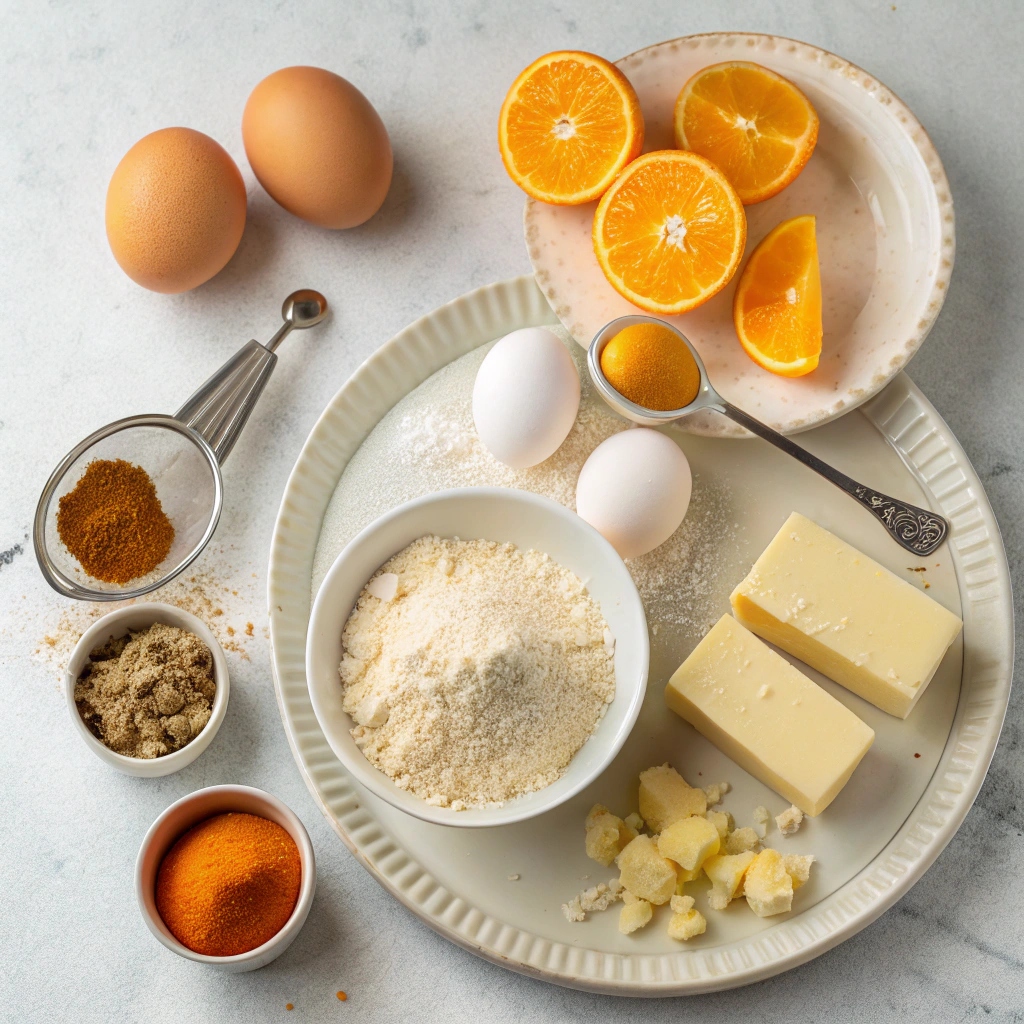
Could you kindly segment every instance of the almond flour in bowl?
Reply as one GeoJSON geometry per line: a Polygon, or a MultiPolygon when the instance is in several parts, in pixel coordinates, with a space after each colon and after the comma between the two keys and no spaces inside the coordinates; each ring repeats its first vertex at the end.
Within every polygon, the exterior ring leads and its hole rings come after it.
{"type": "Polygon", "coordinates": [[[554,783],[595,729],[615,695],[614,642],[599,607],[576,576],[543,553],[483,540],[464,541],[422,536],[385,563],[364,588],[343,630],[341,673],[345,710],[356,722],[351,734],[368,760],[402,787],[432,805],[451,808],[492,807],[554,783]]]}

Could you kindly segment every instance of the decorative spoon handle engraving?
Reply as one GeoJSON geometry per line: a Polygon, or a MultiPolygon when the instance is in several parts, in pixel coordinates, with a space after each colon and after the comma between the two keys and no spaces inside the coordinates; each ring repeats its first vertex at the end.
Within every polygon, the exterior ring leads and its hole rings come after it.
{"type": "Polygon", "coordinates": [[[863,485],[854,485],[852,493],[867,508],[886,525],[891,534],[908,550],[923,556],[933,553],[945,540],[949,529],[947,521],[938,515],[880,493],[863,485]]]}
{"type": "Polygon", "coordinates": [[[920,556],[929,556],[943,543],[949,533],[949,523],[937,514],[891,497],[861,484],[823,461],[785,436],[777,432],[719,397],[717,408],[733,420],[798,460],[855,498],[883,524],[895,541],[905,549],[920,556]]]}

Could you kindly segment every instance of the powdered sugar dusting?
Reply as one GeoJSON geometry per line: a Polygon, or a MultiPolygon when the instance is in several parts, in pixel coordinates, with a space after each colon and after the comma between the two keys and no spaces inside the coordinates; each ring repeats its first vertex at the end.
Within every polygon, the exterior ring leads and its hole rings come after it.
{"type": "MultiPolygon", "coordinates": [[[[339,551],[354,534],[389,509],[423,494],[459,486],[506,486],[543,494],[574,510],[576,482],[584,461],[603,440],[633,425],[613,412],[594,391],[585,366],[585,354],[560,327],[552,327],[574,358],[581,378],[581,403],[576,423],[560,449],[541,465],[516,471],[495,460],[479,441],[472,419],[471,400],[476,371],[491,346],[487,344],[447,365],[399,402],[378,424],[348,464],[326,514],[314,562],[313,581],[314,593],[339,551]]],[[[722,567],[737,555],[740,533],[731,516],[732,496],[727,485],[694,467],[693,497],[684,523],[669,540],[654,551],[626,563],[642,596],[656,647],[661,632],[686,635],[693,645],[721,614],[722,567]]],[[[687,452],[701,441],[669,428],[668,432],[687,452]]]]}

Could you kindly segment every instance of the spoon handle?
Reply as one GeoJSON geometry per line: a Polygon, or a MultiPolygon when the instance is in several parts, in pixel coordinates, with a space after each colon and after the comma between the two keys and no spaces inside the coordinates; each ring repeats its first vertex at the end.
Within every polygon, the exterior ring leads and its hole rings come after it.
{"type": "Polygon", "coordinates": [[[891,497],[859,483],[823,461],[793,441],[721,399],[720,411],[752,433],[771,443],[818,473],[856,499],[880,521],[897,543],[910,552],[922,556],[930,555],[942,544],[948,535],[949,524],[942,516],[891,497]]]}

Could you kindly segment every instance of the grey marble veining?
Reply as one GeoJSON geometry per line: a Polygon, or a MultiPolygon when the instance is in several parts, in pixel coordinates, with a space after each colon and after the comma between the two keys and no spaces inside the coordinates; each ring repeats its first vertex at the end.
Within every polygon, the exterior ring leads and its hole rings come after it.
{"type": "Polygon", "coordinates": [[[288,750],[272,692],[264,597],[269,540],[280,494],[301,442],[331,395],[364,357],[408,322],[467,289],[529,270],[521,233],[522,196],[505,177],[494,143],[496,113],[509,82],[532,57],[558,47],[584,48],[614,57],[671,36],[727,28],[784,33],[837,51],[883,80],[917,112],[943,156],[957,208],[957,261],[946,307],[909,371],[950,423],[987,484],[1018,586],[1024,581],[1024,453],[1024,298],[1020,270],[1024,239],[1024,82],[1020,70],[1024,23],[1017,0],[841,0],[835,3],[663,0],[655,2],[331,2],[253,3],[231,0],[147,4],[5,0],[0,24],[0,297],[5,321],[0,353],[0,674],[5,712],[0,754],[0,1018],[15,1021],[339,1020],[628,1021],[1018,1021],[1024,1019],[1024,761],[1020,745],[1024,695],[1016,691],[990,775],[968,820],[925,878],[896,907],[857,936],[806,966],[753,988],[687,1000],[640,1002],[564,990],[506,972],[442,941],[379,888],[340,844],[306,792],[288,750]],[[217,541],[200,563],[238,632],[227,721],[212,748],[189,769],[161,781],[122,778],[91,756],[71,730],[59,684],[63,602],[44,587],[27,538],[36,496],[52,464],[80,437],[113,417],[174,409],[241,341],[273,331],[281,298],[301,285],[323,289],[336,316],[323,330],[289,338],[262,404],[226,468],[227,501],[217,541]],[[256,974],[225,978],[169,956],[146,932],[131,893],[134,856],[148,824],[173,799],[203,785],[240,780],[274,791],[293,806],[309,827],[319,859],[319,888],[310,919],[288,955],[256,974]],[[327,66],[353,80],[374,102],[389,128],[397,156],[394,186],[382,212],[363,228],[331,234],[293,220],[256,187],[244,161],[239,120],[247,92],[265,73],[294,62],[327,66]],[[106,183],[121,154],[143,134],[178,123],[219,139],[243,167],[250,193],[249,221],[239,252],[223,273],[193,294],[171,297],[143,292],[118,271],[106,246],[102,221],[106,183]]]}

